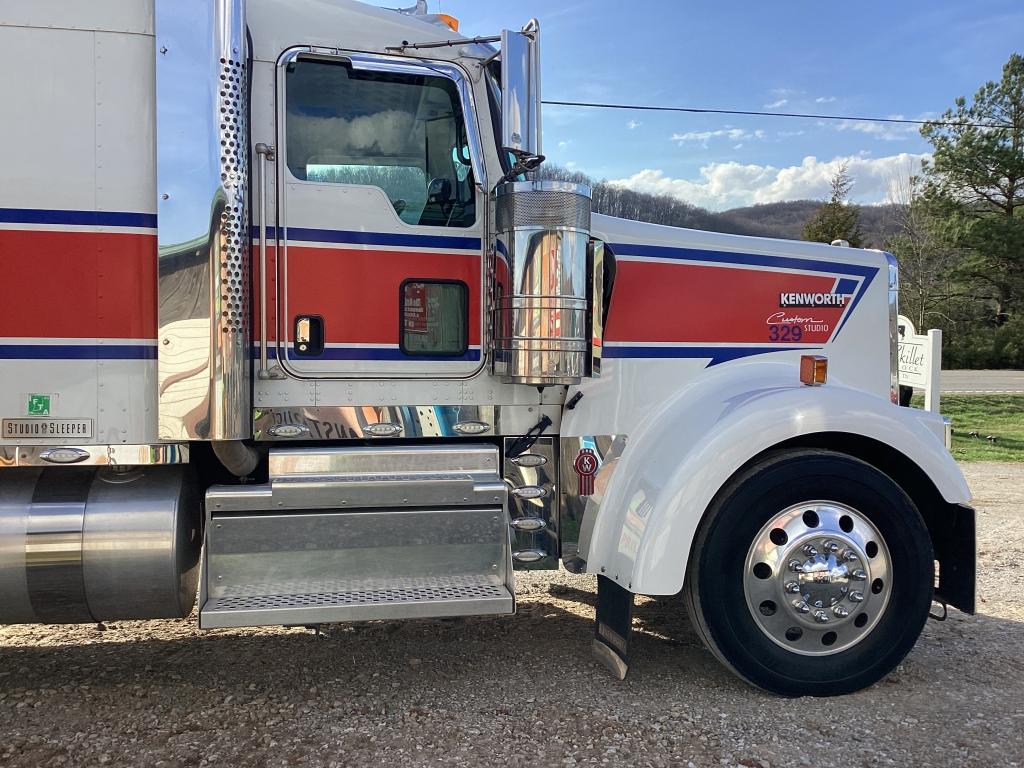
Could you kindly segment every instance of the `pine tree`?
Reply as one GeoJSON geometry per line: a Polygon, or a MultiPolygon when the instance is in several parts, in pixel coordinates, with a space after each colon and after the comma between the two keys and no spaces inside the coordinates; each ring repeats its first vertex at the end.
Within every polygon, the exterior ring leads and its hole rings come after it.
{"type": "Polygon", "coordinates": [[[837,170],[831,181],[831,197],[808,220],[804,226],[802,235],[805,240],[817,242],[831,243],[835,240],[845,240],[853,247],[863,247],[863,236],[859,224],[859,208],[848,202],[849,194],[853,186],[853,181],[849,174],[845,161],[837,170]]]}

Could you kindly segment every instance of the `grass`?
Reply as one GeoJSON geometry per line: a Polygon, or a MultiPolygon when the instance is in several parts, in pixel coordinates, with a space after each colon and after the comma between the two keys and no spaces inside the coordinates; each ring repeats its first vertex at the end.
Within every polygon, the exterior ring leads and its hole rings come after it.
{"type": "MultiPolygon", "coordinates": [[[[955,459],[962,461],[991,461],[1024,462],[1024,395],[942,395],[940,403],[940,412],[952,420],[954,430],[952,452],[955,459]],[[996,437],[993,443],[986,439],[990,435],[996,437]],[[971,432],[976,432],[978,437],[971,437],[971,432]]],[[[916,393],[911,404],[915,407],[923,407],[923,397],[916,393]]]]}

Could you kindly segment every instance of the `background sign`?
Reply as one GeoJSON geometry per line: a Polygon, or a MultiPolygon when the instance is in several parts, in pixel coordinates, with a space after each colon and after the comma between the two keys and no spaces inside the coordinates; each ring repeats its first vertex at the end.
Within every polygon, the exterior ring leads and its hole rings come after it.
{"type": "Polygon", "coordinates": [[[925,390],[925,410],[939,411],[939,393],[941,370],[941,355],[942,337],[941,330],[933,329],[928,331],[926,335],[920,335],[910,320],[900,314],[897,324],[899,339],[899,382],[901,386],[908,386],[925,390]]]}

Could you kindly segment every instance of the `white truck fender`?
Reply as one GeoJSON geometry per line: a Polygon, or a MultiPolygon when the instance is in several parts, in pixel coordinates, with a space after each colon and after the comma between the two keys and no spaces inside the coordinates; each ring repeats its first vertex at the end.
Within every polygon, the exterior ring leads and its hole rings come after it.
{"type": "Polygon", "coordinates": [[[591,530],[584,555],[588,572],[603,574],[638,594],[674,594],[681,589],[694,535],[713,498],[737,470],[758,454],[788,440],[817,433],[844,433],[871,438],[900,452],[924,472],[947,503],[958,504],[971,500],[967,483],[943,442],[943,420],[936,414],[894,405],[878,396],[832,382],[814,388],[799,383],[794,365],[757,363],[756,389],[743,363],[725,367],[684,388],[629,433],[627,446],[609,481],[595,518],[584,526],[591,530]]]}

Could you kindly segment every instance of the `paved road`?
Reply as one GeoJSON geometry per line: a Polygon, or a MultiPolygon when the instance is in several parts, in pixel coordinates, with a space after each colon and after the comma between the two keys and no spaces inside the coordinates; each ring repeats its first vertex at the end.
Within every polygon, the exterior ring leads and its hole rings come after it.
{"type": "Polygon", "coordinates": [[[1008,370],[943,370],[941,376],[941,393],[956,394],[1024,393],[1024,371],[1008,370]]]}

